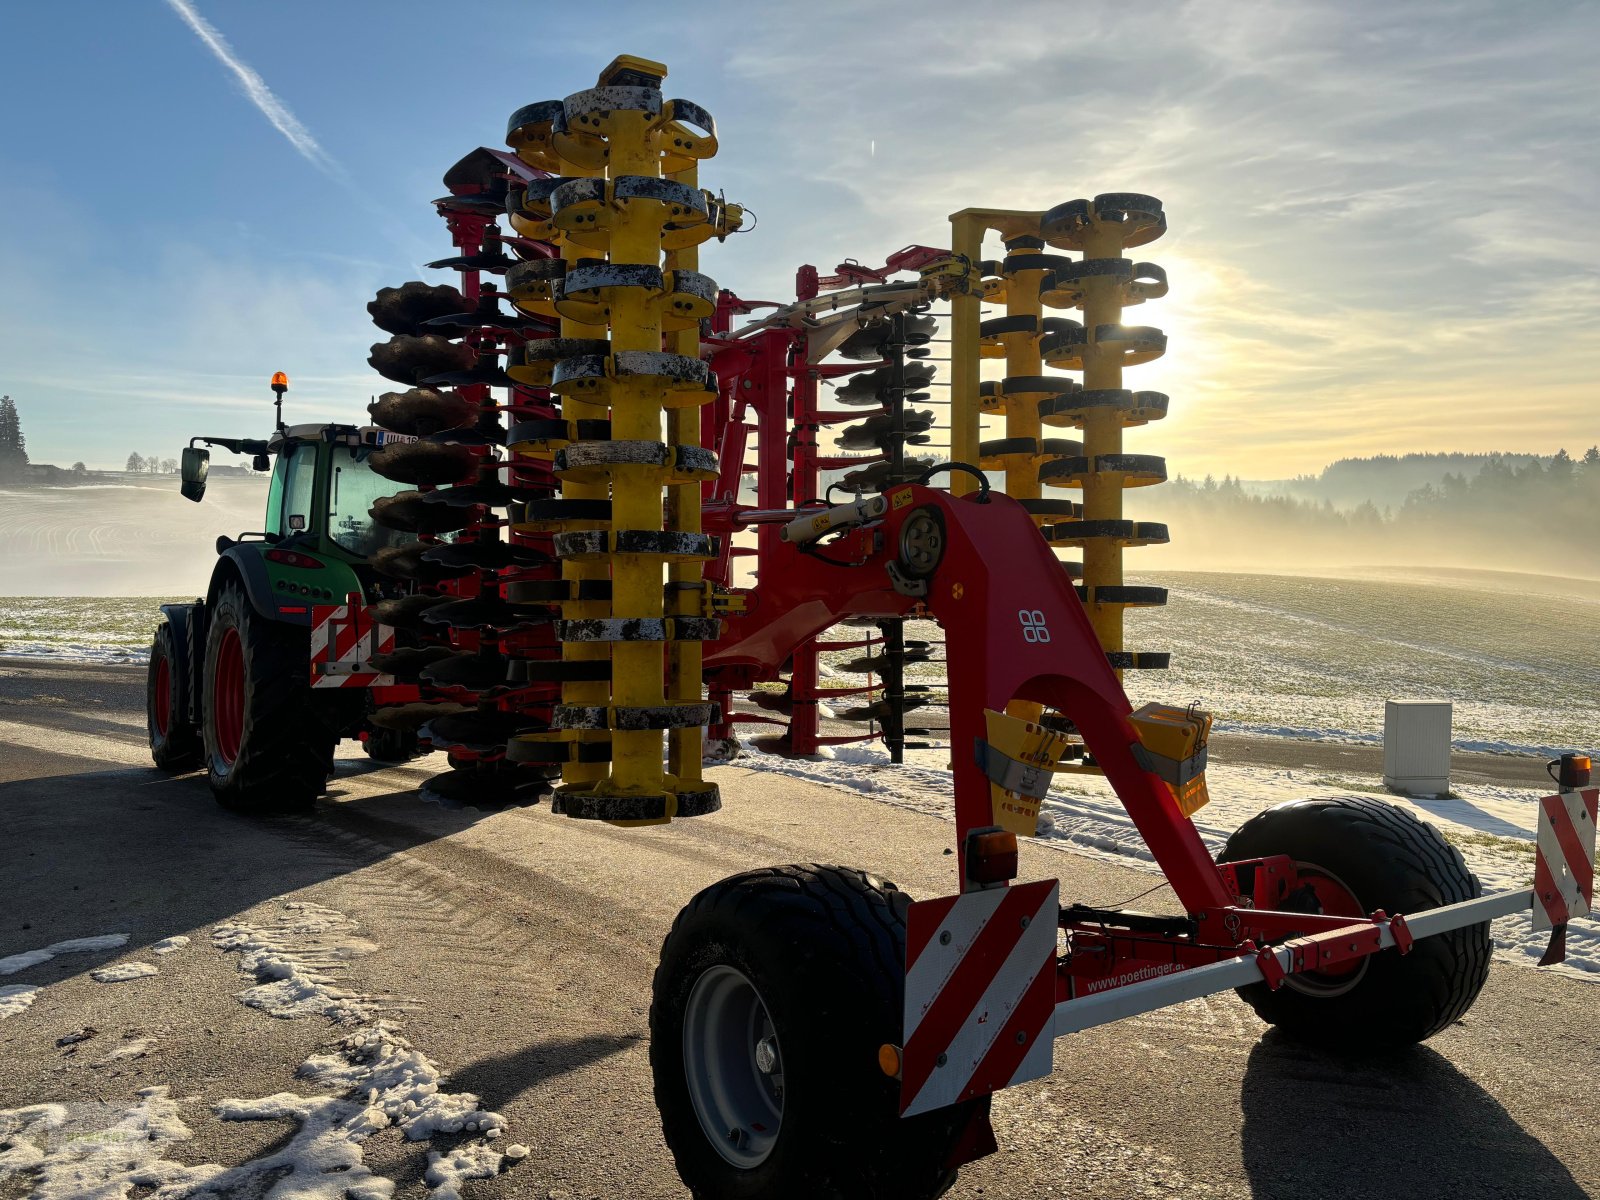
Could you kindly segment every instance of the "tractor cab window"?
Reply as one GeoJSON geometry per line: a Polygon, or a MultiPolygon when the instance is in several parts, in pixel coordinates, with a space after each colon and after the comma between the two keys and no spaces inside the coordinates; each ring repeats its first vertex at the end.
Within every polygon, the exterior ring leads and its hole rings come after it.
{"type": "Polygon", "coordinates": [[[368,464],[371,448],[362,446],[352,453],[341,449],[334,450],[330,487],[329,534],[338,545],[355,554],[368,557],[383,547],[401,545],[415,540],[414,535],[380,525],[372,520],[369,511],[375,500],[405,490],[405,486],[379,476],[368,464]]]}
{"type": "Polygon", "coordinates": [[[300,445],[295,447],[284,468],[283,501],[279,531],[285,535],[313,529],[312,519],[316,470],[316,447],[312,445],[300,445]]]}
{"type": "Polygon", "coordinates": [[[267,504],[266,532],[284,536],[309,529],[313,511],[316,464],[316,447],[312,445],[299,445],[279,455],[274,467],[267,504]]]}

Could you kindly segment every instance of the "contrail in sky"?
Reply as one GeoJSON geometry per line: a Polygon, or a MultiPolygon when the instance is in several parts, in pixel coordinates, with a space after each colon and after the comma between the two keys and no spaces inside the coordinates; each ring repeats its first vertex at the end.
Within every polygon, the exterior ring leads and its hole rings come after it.
{"type": "Polygon", "coordinates": [[[240,60],[221,33],[199,14],[188,0],[167,0],[168,4],[206,45],[220,62],[233,73],[247,98],[290,143],[301,156],[331,176],[342,178],[344,173],[337,163],[326,153],[310,132],[275,95],[256,71],[240,60]]]}

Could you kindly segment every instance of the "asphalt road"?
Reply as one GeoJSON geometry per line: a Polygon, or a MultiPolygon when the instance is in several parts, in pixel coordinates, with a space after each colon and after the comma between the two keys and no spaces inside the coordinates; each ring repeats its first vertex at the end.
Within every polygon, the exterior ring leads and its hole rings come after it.
{"type": "MultiPolygon", "coordinates": [[[[199,776],[169,779],[148,766],[142,744],[142,669],[0,664],[0,957],[99,932],[131,933],[125,949],[61,957],[0,980],[48,985],[30,1009],[0,1020],[0,1110],[46,1101],[126,1107],[140,1088],[168,1085],[195,1137],[168,1150],[179,1161],[237,1164],[287,1140],[290,1122],[218,1122],[208,1107],[219,1099],[309,1090],[295,1069],[337,1036],[325,1019],[275,1020],[239,1003],[238,961],[209,944],[218,922],[269,919],[290,898],[344,911],[378,949],[349,963],[340,985],[379,999],[412,1043],[447,1069],[449,1088],[478,1092],[532,1153],[496,1178],[467,1185],[467,1197],[683,1197],[657,1128],[645,1044],[649,984],[661,939],[678,908],[707,883],[755,865],[820,860],[872,867],[920,897],[952,890],[947,822],[736,766],[717,769],[726,804],[721,814],[660,829],[622,830],[557,818],[542,808],[482,816],[423,806],[410,790],[432,764],[370,771],[346,761],[315,818],[247,820],[218,809],[199,776]],[[91,969],[128,958],[160,963],[161,975],[115,985],[92,981],[91,969]],[[157,959],[148,947],[175,934],[193,939],[185,950],[157,959]],[[108,1051],[137,1038],[153,1043],[143,1057],[110,1058],[108,1051]],[[56,1040],[87,1026],[94,1036],[63,1048],[56,1040]]],[[[1054,1077],[1001,1094],[994,1107],[1001,1152],[964,1170],[952,1197],[1581,1197],[1600,1189],[1600,1147],[1594,1131],[1598,991],[1590,985],[1497,963],[1482,997],[1463,1022],[1400,1058],[1352,1063],[1325,1057],[1268,1032],[1229,994],[1059,1041],[1054,1077]]],[[[1148,888],[1151,876],[1040,845],[1024,848],[1024,877],[1060,876],[1065,899],[1115,903],[1148,888]]],[[[425,1143],[405,1143],[391,1129],[367,1143],[366,1165],[398,1182],[398,1197],[424,1195],[425,1143]]],[[[0,1198],[28,1195],[30,1176],[0,1172],[0,1198]]]]}

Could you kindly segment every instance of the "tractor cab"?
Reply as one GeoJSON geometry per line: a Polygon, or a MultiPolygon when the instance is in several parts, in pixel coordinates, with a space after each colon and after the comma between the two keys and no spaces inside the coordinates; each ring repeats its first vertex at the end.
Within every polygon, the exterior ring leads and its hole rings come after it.
{"type": "Polygon", "coordinates": [[[254,470],[272,472],[266,510],[257,530],[217,539],[218,560],[210,591],[214,593],[223,579],[237,577],[258,610],[272,619],[305,626],[312,622],[312,605],[341,603],[349,593],[378,594],[385,588],[371,562],[383,550],[415,541],[415,535],[376,523],[370,514],[375,502],[404,490],[405,486],[378,475],[370,466],[371,456],[389,442],[410,439],[378,427],[325,423],[286,425],[281,419],[281,400],[289,381],[281,373],[272,379],[279,409],[274,431],[265,439],[195,436],[183,453],[181,494],[198,503],[204,496],[212,446],[251,457],[254,470]]]}
{"type": "Polygon", "coordinates": [[[370,456],[392,435],[376,429],[341,425],[297,425],[284,430],[269,440],[269,453],[275,457],[264,528],[268,540],[292,540],[310,552],[366,561],[381,548],[413,541],[415,536],[373,522],[370,513],[374,501],[401,491],[404,487],[375,473],[369,465],[370,456]]]}

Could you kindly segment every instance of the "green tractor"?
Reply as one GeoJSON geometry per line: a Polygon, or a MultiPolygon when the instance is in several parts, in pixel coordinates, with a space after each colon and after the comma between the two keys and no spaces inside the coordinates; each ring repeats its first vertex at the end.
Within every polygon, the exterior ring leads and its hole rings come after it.
{"type": "Polygon", "coordinates": [[[182,495],[198,503],[205,493],[211,446],[252,457],[253,469],[272,472],[262,531],[217,538],[217,558],[205,596],[191,603],[163,605],[150,652],[147,683],[147,724],[152,757],[157,767],[174,774],[204,766],[214,795],[226,807],[255,813],[308,811],[332,774],[334,750],[341,737],[361,736],[369,755],[381,761],[404,761],[418,751],[415,732],[372,727],[373,690],[359,686],[314,687],[311,646],[318,607],[343,605],[354,594],[368,604],[395,590],[371,565],[378,551],[413,541],[415,536],[375,523],[369,512],[375,502],[402,489],[369,468],[369,457],[396,435],[370,427],[335,424],[283,425],[280,408],[288,377],[273,377],[279,412],[276,430],[268,439],[196,437],[182,455],[182,495]]]}

